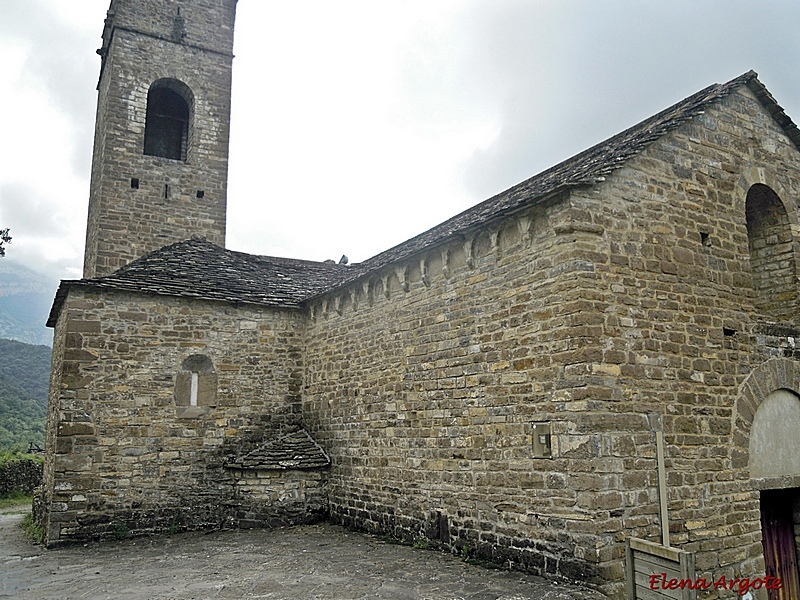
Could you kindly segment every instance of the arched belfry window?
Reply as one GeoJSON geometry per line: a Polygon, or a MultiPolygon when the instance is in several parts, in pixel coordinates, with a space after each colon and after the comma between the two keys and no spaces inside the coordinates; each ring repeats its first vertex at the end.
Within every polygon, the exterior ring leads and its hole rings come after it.
{"type": "Polygon", "coordinates": [[[152,84],[148,93],[144,145],[144,154],[147,155],[185,161],[187,157],[193,99],[191,91],[185,84],[173,79],[160,79],[152,84]]]}
{"type": "Polygon", "coordinates": [[[780,320],[792,318],[795,312],[797,292],[794,243],[788,214],[781,200],[771,187],[761,184],[755,184],[748,191],[746,199],[746,219],[755,308],[766,318],[780,320]]]}

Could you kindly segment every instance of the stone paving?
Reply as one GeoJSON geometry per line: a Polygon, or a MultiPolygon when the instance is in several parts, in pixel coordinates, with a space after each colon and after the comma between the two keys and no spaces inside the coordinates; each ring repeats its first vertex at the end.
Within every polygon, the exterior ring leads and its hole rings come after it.
{"type": "Polygon", "coordinates": [[[594,591],[515,572],[484,569],[443,553],[411,548],[327,524],[270,530],[224,531],[133,539],[52,550],[43,549],[26,540],[19,526],[22,514],[0,514],[0,597],[27,600],[120,599],[128,600],[285,599],[344,600],[377,599],[406,600],[568,600],[605,600],[604,596],[594,591]]]}

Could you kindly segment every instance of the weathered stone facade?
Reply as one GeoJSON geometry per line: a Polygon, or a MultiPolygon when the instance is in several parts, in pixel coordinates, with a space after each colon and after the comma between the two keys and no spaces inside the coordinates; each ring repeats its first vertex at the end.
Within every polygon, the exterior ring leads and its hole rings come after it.
{"type": "MultiPolygon", "coordinates": [[[[749,482],[746,436],[733,436],[736,403],[747,375],[775,354],[761,334],[765,320],[792,315],[782,307],[796,294],[794,239],[787,225],[766,244],[750,239],[767,256],[762,265],[748,261],[748,223],[744,204],[752,189],[778,190],[785,223],[797,221],[793,201],[800,191],[797,149],[745,85],[694,121],[661,138],[605,180],[529,209],[311,302],[304,418],[331,455],[330,509],[332,518],[351,525],[392,532],[405,538],[432,537],[454,551],[465,545],[488,557],[585,580],[621,580],[625,535],[659,538],[654,429],[662,429],[666,437],[672,543],[697,553],[697,567],[706,573],[762,573],[758,490],[749,482]],[[550,421],[553,435],[553,459],[532,457],[532,425],[550,421]],[[792,271],[791,277],[774,277],[774,270],[792,271]],[[472,264],[464,260],[465,248],[471,248],[472,264]]],[[[800,390],[792,377],[776,387],[800,390]]],[[[750,420],[759,403],[754,397],[745,413],[750,420]]]]}
{"type": "MultiPolygon", "coordinates": [[[[296,311],[258,307],[236,308],[218,303],[143,296],[74,291],[64,304],[56,328],[47,446],[45,519],[48,543],[103,537],[122,527],[132,533],[226,525],[252,519],[251,512],[264,513],[269,508],[252,506],[265,493],[275,493],[305,503],[306,491],[281,471],[231,470],[226,464],[259,444],[266,434],[298,428],[301,409],[303,316],[296,311]],[[188,357],[205,356],[213,366],[215,393],[188,407],[178,401],[179,376],[188,357]],[[271,490],[251,485],[257,479],[270,478],[271,490]]],[[[315,474],[307,485],[309,498],[325,478],[315,474]]],[[[306,516],[282,522],[303,522],[306,516]]]]}
{"type": "MultiPolygon", "coordinates": [[[[761,524],[762,515],[783,514],[800,523],[800,446],[784,433],[800,427],[797,300],[800,176],[800,132],[750,72],[728,84],[712,86],[629,130],[366,262],[349,267],[243,255],[198,240],[167,246],[103,277],[62,283],[50,318],[55,330],[43,520],[49,545],[112,535],[121,522],[132,533],[236,524],[254,526],[322,518],[486,558],[511,566],[592,582],[615,597],[623,596],[625,541],[632,536],[659,542],[667,531],[673,545],[695,554],[698,575],[757,577],[776,567],[763,558],[775,531],[761,524]],[[660,512],[656,436],[665,439],[666,516],[660,512]]],[[[98,130],[118,126],[98,119],[98,130]]]]}

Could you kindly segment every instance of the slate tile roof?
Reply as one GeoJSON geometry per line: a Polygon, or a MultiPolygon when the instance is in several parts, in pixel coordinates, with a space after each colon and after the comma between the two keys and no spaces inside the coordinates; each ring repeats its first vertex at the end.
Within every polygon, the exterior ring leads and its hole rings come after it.
{"type": "Polygon", "coordinates": [[[330,459],[324,451],[303,428],[294,432],[285,434],[260,446],[247,454],[227,464],[227,468],[250,470],[296,470],[322,468],[330,465],[330,459]]]}
{"type": "Polygon", "coordinates": [[[747,85],[800,150],[800,131],[758,79],[755,72],[751,71],[727,83],[712,85],[638,124],[414,237],[359,264],[349,266],[327,263],[251,255],[224,249],[201,240],[190,240],[170,245],[143,257],[110,275],[94,279],[61,281],[47,325],[53,326],[69,288],[74,286],[273,306],[300,307],[305,301],[330,291],[391,264],[422,252],[454,236],[464,236],[484,225],[547,198],[573,188],[596,184],[659,138],[691,119],[741,86],[747,85]]]}
{"type": "Polygon", "coordinates": [[[464,234],[494,220],[546,198],[575,187],[590,186],[599,182],[653,142],[682,124],[701,114],[709,107],[746,84],[800,150],[800,131],[759,80],[756,72],[750,71],[724,84],[714,84],[622,132],[487,200],[472,207],[427,231],[369,259],[359,265],[359,271],[354,271],[340,284],[345,284],[367,272],[373,272],[387,265],[411,256],[435,245],[450,237],[464,234]]]}
{"type": "Polygon", "coordinates": [[[72,287],[83,287],[102,290],[126,291],[139,293],[284,307],[298,307],[305,298],[335,286],[349,274],[347,266],[328,262],[319,262],[254,255],[228,250],[201,239],[192,239],[170,245],[150,253],[109,275],[97,278],[61,281],[47,324],[53,326],[68,289],[72,287]]]}

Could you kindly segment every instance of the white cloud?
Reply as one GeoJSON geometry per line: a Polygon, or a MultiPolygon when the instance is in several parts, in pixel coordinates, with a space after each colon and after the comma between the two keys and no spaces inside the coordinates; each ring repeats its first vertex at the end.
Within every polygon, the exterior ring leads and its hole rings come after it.
{"type": "MultiPolygon", "coordinates": [[[[358,261],[400,242],[714,82],[722,82],[754,67],[788,113],[800,118],[800,86],[793,61],[800,51],[794,24],[800,20],[800,6],[793,2],[754,3],[742,0],[607,1],[569,0],[386,0],[270,2],[243,0],[238,3],[229,196],[228,246],[239,250],[316,259],[337,258],[343,253],[358,261]]],[[[108,0],[4,0],[0,7],[1,103],[4,140],[0,154],[0,227],[10,226],[15,239],[8,253],[35,268],[72,277],[80,270],[88,190],[99,43],[108,0]],[[27,203],[25,210],[9,203],[27,203]]]]}

